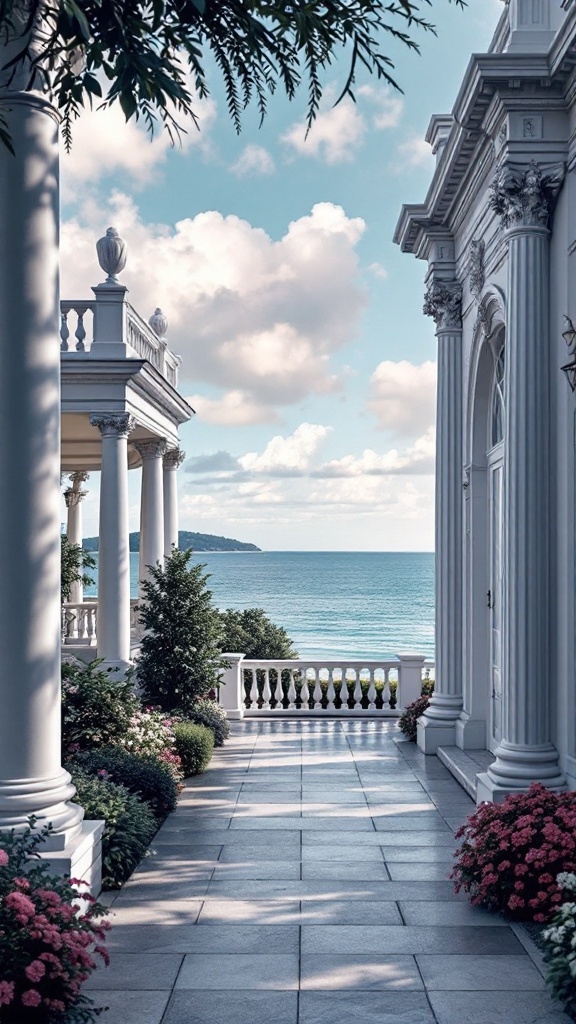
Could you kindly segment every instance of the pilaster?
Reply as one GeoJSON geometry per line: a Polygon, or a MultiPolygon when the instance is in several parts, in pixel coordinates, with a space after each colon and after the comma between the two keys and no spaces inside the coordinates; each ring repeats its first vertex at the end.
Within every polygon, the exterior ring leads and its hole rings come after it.
{"type": "Polygon", "coordinates": [[[174,548],[178,549],[179,535],[178,506],[177,473],[179,467],[185,459],[185,452],[178,448],[167,449],[163,457],[163,485],[164,507],[164,555],[167,559],[171,554],[174,548]]]}

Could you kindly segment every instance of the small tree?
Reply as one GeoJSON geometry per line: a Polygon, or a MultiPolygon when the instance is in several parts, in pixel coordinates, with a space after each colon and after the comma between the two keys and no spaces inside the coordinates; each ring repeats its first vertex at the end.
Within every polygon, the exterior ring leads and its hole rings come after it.
{"type": "Polygon", "coordinates": [[[139,605],[140,621],[145,630],[138,667],[138,680],[144,699],[151,704],[160,706],[164,711],[186,710],[196,697],[205,695],[218,685],[220,673],[226,662],[221,657],[221,629],[219,616],[212,604],[212,594],[205,584],[209,576],[204,573],[205,565],[189,565],[193,551],[189,550],[182,552],[175,549],[163,566],[149,566],[150,577],[142,583],[144,601],[139,605]]]}
{"type": "Polygon", "coordinates": [[[261,608],[250,608],[242,611],[228,609],[220,613],[223,633],[222,646],[223,651],[243,653],[247,658],[262,659],[290,659],[297,658],[298,654],[293,646],[293,642],[284,628],[273,623],[261,608]]]}
{"type": "Polygon", "coordinates": [[[94,582],[92,577],[84,570],[96,568],[96,563],[91,554],[78,545],[71,543],[65,533],[61,538],[61,600],[63,604],[68,598],[72,584],[80,581],[84,587],[89,586],[94,582]]]}

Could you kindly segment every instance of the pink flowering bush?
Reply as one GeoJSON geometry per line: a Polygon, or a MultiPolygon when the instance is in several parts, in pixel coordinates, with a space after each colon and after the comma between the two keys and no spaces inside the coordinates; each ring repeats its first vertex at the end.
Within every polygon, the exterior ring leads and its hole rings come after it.
{"type": "Polygon", "coordinates": [[[176,782],[181,781],[183,777],[180,760],[176,750],[175,737],[173,729],[174,721],[163,712],[146,707],[143,711],[138,711],[133,714],[124,736],[117,743],[131,753],[141,756],[153,756],[163,761],[169,768],[176,782]]]}
{"type": "Polygon", "coordinates": [[[36,832],[32,826],[20,833],[0,831],[0,1023],[6,1024],[90,1024],[102,1011],[80,992],[81,986],[96,966],[95,956],[108,963],[108,954],[104,944],[109,923],[102,919],[108,910],[86,893],[76,891],[86,883],[49,875],[48,865],[39,859],[37,849],[51,831],[50,826],[36,832]]]}
{"type": "Polygon", "coordinates": [[[404,709],[399,719],[399,728],[412,742],[416,742],[417,736],[417,724],[418,718],[422,716],[429,705],[430,699],[429,695],[422,695],[404,709]]]}
{"type": "Polygon", "coordinates": [[[463,840],[455,855],[456,863],[451,876],[455,881],[456,893],[462,889],[471,894],[471,903],[491,909],[504,911],[512,917],[546,923],[556,911],[562,900],[562,891],[557,882],[558,873],[576,871],[576,793],[555,793],[538,784],[533,784],[528,792],[508,797],[501,805],[482,804],[456,833],[456,837],[463,840]]]}

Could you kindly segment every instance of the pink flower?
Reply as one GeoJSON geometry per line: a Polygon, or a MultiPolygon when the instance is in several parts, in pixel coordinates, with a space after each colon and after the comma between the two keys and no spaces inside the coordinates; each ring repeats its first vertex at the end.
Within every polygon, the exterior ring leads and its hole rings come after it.
{"type": "Polygon", "coordinates": [[[35,907],[31,899],[21,892],[10,892],[4,901],[7,908],[16,912],[19,916],[27,918],[34,917],[35,913],[35,907]]]}
{"type": "Polygon", "coordinates": [[[24,1006],[33,1007],[40,1005],[41,1001],[41,997],[38,991],[34,989],[29,989],[22,993],[21,1000],[24,1006]]]}
{"type": "Polygon", "coordinates": [[[29,981],[36,983],[40,981],[46,973],[46,969],[44,963],[39,960],[33,960],[25,969],[25,974],[29,981]]]}
{"type": "Polygon", "coordinates": [[[9,860],[8,855],[5,850],[1,849],[0,850],[0,868],[4,867],[8,864],[9,860]]]}
{"type": "Polygon", "coordinates": [[[0,981],[0,1005],[9,1005],[12,1001],[14,997],[14,983],[10,981],[0,981]]]}

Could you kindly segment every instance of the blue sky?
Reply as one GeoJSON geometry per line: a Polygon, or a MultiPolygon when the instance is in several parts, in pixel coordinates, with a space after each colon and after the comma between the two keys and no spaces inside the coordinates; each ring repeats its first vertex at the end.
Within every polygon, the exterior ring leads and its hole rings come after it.
{"type": "MultiPolygon", "coordinates": [[[[164,135],[150,143],[142,129],[124,122],[118,111],[87,114],[77,125],[73,154],[62,158],[62,297],[83,297],[101,278],[93,243],[112,224],[128,242],[129,258],[122,280],[130,289],[130,300],[146,319],[157,305],[169,316],[169,346],[183,357],[180,388],[198,413],[180,432],[187,459],[179,474],[181,528],[236,537],[270,550],[432,550],[433,542],[435,341],[432,326],[421,314],[425,267],[393,246],[392,237],[402,203],[423,201],[434,165],[423,137],[432,114],[450,111],[471,53],[486,50],[502,9],[501,0],[471,0],[465,13],[443,0],[435,0],[433,13],[439,36],[421,36],[422,56],[390,45],[403,96],[367,78],[359,83],[356,104],[330,105],[345,70],[336,66],[327,80],[327,103],[306,141],[303,127],[304,93],[291,104],[279,95],[271,100],[267,122],[259,130],[254,112],[248,113],[239,137],[228,120],[222,88],[214,75],[212,99],[200,105],[201,132],[191,127],[181,150],[172,150],[164,135]]],[[[85,505],[86,534],[97,532],[98,474],[93,475],[85,505]]],[[[131,473],[131,528],[137,529],[139,472],[131,473]]]]}

